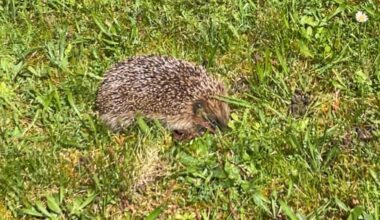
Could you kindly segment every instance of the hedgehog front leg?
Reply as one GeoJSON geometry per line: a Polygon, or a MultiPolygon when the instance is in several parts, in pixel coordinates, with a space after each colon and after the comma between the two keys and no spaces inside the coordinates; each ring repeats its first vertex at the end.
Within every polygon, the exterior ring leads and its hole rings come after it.
{"type": "Polygon", "coordinates": [[[204,133],[204,129],[205,129],[212,133],[215,133],[215,128],[212,127],[208,122],[201,118],[196,117],[196,118],[193,119],[195,124],[198,129],[197,128],[197,133],[204,133]]]}
{"type": "Polygon", "coordinates": [[[173,130],[173,135],[174,139],[179,141],[190,140],[200,135],[196,132],[188,130],[173,130]]]}
{"type": "Polygon", "coordinates": [[[212,132],[210,133],[215,133],[215,128],[211,127],[209,123],[202,118],[198,117],[190,116],[185,116],[181,115],[177,117],[166,118],[167,127],[173,131],[173,135],[174,139],[179,140],[190,140],[195,138],[203,134],[207,131],[212,132]]]}
{"type": "Polygon", "coordinates": [[[206,122],[202,120],[200,120],[194,125],[196,126],[192,129],[177,129],[173,130],[173,136],[175,139],[180,141],[185,140],[190,140],[202,135],[207,131],[214,133],[215,133],[215,129],[214,129],[206,122]]]}

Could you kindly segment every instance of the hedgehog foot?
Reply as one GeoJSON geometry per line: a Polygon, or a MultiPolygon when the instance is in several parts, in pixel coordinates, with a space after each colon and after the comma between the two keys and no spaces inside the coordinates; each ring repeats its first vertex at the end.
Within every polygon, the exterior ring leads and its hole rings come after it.
{"type": "Polygon", "coordinates": [[[203,119],[199,118],[195,118],[193,119],[196,125],[197,129],[197,133],[202,134],[206,132],[206,130],[212,133],[215,133],[215,128],[211,126],[208,122],[203,119]]]}
{"type": "Polygon", "coordinates": [[[202,127],[195,131],[183,130],[178,130],[180,129],[174,130],[173,131],[173,136],[175,140],[182,141],[190,140],[202,135],[207,131],[208,131],[208,129],[204,127],[202,127]]]}
{"type": "Polygon", "coordinates": [[[199,135],[195,132],[191,132],[187,130],[173,130],[173,136],[175,140],[181,141],[186,140],[190,140],[194,138],[199,135]]]}

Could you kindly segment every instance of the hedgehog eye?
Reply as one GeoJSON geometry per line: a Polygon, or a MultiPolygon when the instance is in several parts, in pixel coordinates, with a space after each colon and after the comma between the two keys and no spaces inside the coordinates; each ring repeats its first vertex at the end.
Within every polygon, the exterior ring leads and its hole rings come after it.
{"type": "Polygon", "coordinates": [[[204,109],[203,108],[203,104],[202,101],[196,101],[193,106],[193,112],[196,114],[200,112],[200,110],[204,109]]]}

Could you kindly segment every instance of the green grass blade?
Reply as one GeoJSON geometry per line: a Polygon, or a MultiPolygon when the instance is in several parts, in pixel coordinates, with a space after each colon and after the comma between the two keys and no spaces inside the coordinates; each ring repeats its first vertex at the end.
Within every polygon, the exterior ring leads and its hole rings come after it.
{"type": "Polygon", "coordinates": [[[146,220],[154,220],[158,218],[160,214],[164,211],[164,208],[161,206],[158,207],[151,212],[149,214],[145,219],[146,220]]]}
{"type": "Polygon", "coordinates": [[[292,220],[298,220],[297,216],[296,215],[292,210],[285,202],[281,201],[280,200],[280,205],[285,214],[292,220]]]}
{"type": "Polygon", "coordinates": [[[33,216],[38,217],[44,217],[44,215],[36,210],[34,207],[30,207],[32,208],[25,209],[21,209],[21,210],[24,214],[33,216]]]}
{"type": "Polygon", "coordinates": [[[46,197],[47,201],[47,204],[48,208],[58,214],[59,214],[63,211],[60,208],[60,207],[56,199],[52,196],[48,196],[46,197]]]}

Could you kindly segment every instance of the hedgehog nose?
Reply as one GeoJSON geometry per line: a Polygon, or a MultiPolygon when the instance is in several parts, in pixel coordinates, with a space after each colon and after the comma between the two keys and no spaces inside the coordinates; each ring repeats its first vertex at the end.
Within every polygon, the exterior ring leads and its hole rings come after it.
{"type": "Polygon", "coordinates": [[[222,123],[224,124],[220,124],[218,127],[220,130],[224,132],[229,130],[228,125],[227,127],[227,123],[222,123]]]}
{"type": "Polygon", "coordinates": [[[217,119],[215,120],[211,120],[210,123],[211,127],[216,130],[217,128],[221,131],[224,132],[228,130],[227,122],[228,124],[228,122],[224,120],[217,119]]]}
{"type": "Polygon", "coordinates": [[[213,124],[214,124],[219,128],[223,130],[227,127],[227,121],[225,119],[221,118],[216,118],[218,119],[214,120],[213,124]]]}

